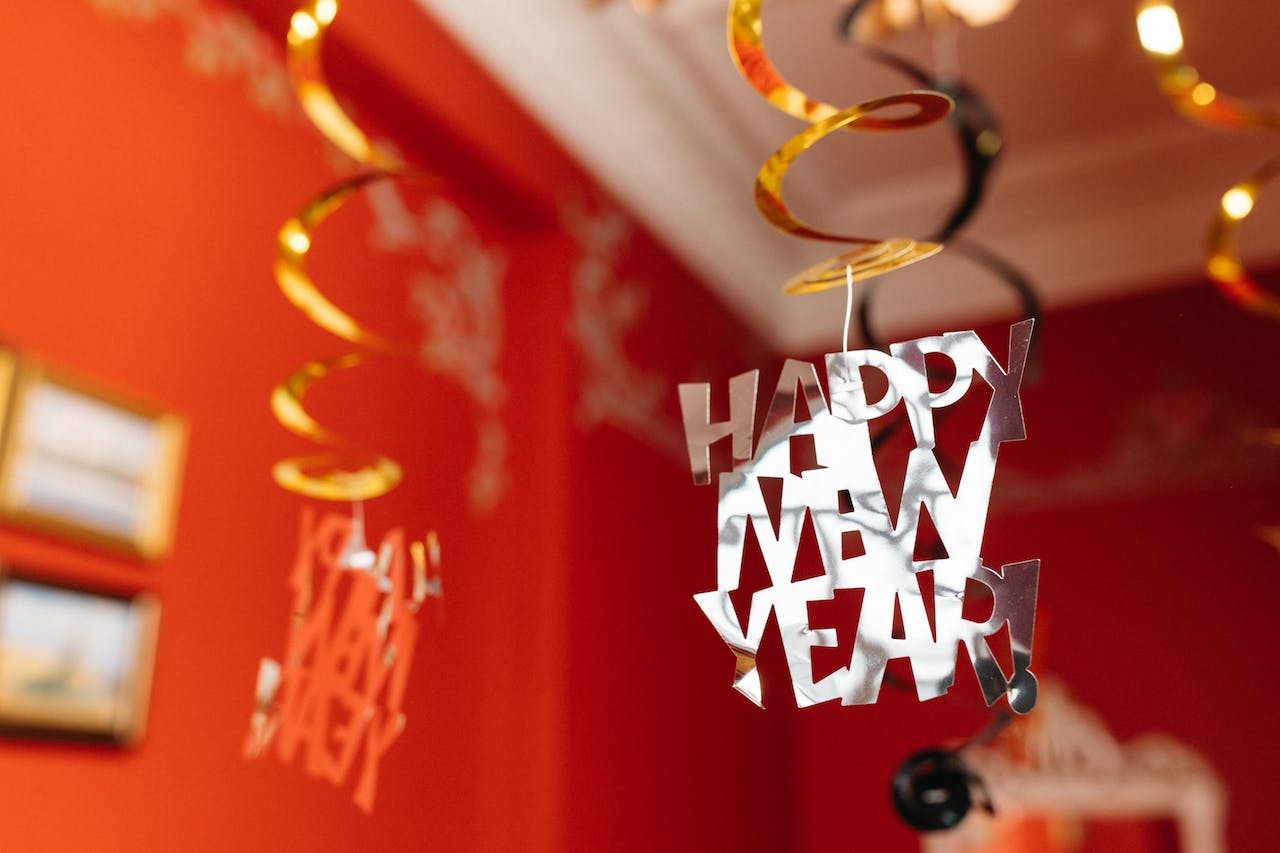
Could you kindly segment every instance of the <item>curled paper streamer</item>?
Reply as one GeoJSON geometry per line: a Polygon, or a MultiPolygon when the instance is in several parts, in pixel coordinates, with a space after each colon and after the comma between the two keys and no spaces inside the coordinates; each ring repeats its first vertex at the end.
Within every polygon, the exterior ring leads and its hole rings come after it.
{"type": "MultiPolygon", "coordinates": [[[[380,454],[350,449],[346,451],[287,458],[273,465],[273,476],[278,484],[289,490],[315,498],[340,501],[372,498],[384,494],[400,482],[403,473],[398,463],[380,454]]],[[[368,359],[366,355],[355,353],[327,360],[308,362],[293,373],[273,391],[271,402],[273,412],[282,425],[296,434],[322,444],[345,446],[348,441],[323,427],[305,411],[302,402],[307,389],[317,380],[335,370],[354,366],[368,359]]]]}
{"type": "Polygon", "coordinates": [[[934,748],[912,754],[898,769],[892,783],[892,796],[895,809],[904,822],[917,831],[927,832],[950,829],[958,825],[965,817],[974,803],[974,791],[979,794],[978,802],[987,813],[995,813],[982,780],[955,751],[934,748]]]}
{"type": "MultiPolygon", "coordinates": [[[[1018,297],[1024,319],[1041,320],[1040,305],[1033,286],[1026,274],[991,250],[971,241],[956,241],[953,236],[972,218],[984,196],[988,177],[1003,148],[1003,137],[995,115],[978,92],[959,79],[942,79],[910,61],[880,48],[860,46],[863,54],[872,60],[902,73],[929,89],[940,91],[953,99],[954,107],[948,119],[964,157],[966,178],[963,191],[936,231],[928,239],[946,243],[953,251],[982,266],[1006,284],[1018,297]]],[[[871,321],[874,288],[869,286],[862,290],[859,305],[859,324],[865,344],[873,348],[883,348],[884,342],[874,330],[871,321]]],[[[842,15],[838,28],[847,40],[852,40],[852,32],[859,15],[870,6],[865,0],[854,4],[842,15]]],[[[1032,350],[1032,376],[1038,373],[1038,347],[1032,350]]]]}
{"type": "Polygon", "coordinates": [[[793,161],[827,135],[838,130],[900,131],[925,126],[944,118],[954,106],[950,97],[938,91],[918,90],[877,98],[843,109],[814,100],[782,78],[769,59],[763,45],[760,9],[762,0],[731,0],[728,16],[728,49],[742,77],[765,99],[779,110],[811,124],[778,149],[761,167],[754,186],[757,207],[769,224],[786,233],[815,240],[862,245],[859,249],[830,258],[791,278],[783,287],[789,294],[810,293],[844,285],[850,278],[855,281],[868,279],[932,256],[942,248],[941,243],[911,238],[879,238],[837,234],[812,227],[791,213],[782,199],[782,183],[793,161]],[[904,107],[910,110],[905,116],[885,116],[904,107]]]}
{"type": "Polygon", "coordinates": [[[338,0],[314,0],[299,8],[291,18],[287,41],[287,67],[300,105],[316,127],[328,140],[354,160],[368,167],[382,172],[399,171],[405,167],[399,158],[373,144],[336,101],[324,75],[320,57],[324,34],[335,18],[339,8],[338,0]]]}
{"type": "MultiPolygon", "coordinates": [[[[1174,4],[1168,0],[1147,0],[1137,6],[1137,25],[1141,43],[1148,56],[1156,63],[1161,88],[1175,108],[1193,121],[1224,130],[1280,130],[1280,110],[1262,108],[1220,93],[1211,83],[1202,79],[1198,71],[1186,57],[1184,39],[1174,4]]],[[[1280,299],[1264,290],[1245,270],[1236,244],[1236,233],[1240,224],[1252,211],[1259,187],[1280,171],[1280,157],[1265,164],[1251,175],[1234,185],[1223,194],[1208,236],[1206,272],[1220,292],[1245,310],[1273,319],[1280,319],[1280,299]]]]}
{"type": "Polygon", "coordinates": [[[1176,10],[1171,0],[1146,0],[1137,6],[1137,26],[1142,47],[1156,64],[1162,90],[1176,108],[1192,120],[1214,127],[1231,130],[1259,129],[1280,130],[1280,110],[1261,108],[1221,93],[1210,83],[1202,79],[1199,72],[1186,56],[1184,40],[1176,10]]]}
{"type": "Polygon", "coordinates": [[[355,443],[321,425],[306,410],[303,397],[311,386],[334,371],[354,367],[378,355],[408,354],[414,348],[368,329],[325,296],[305,270],[305,262],[312,245],[315,227],[347,201],[354,191],[374,181],[394,178],[404,173],[405,165],[396,157],[376,146],[339,106],[325,78],[319,58],[324,34],[338,12],[338,0],[314,0],[293,13],[287,40],[287,67],[301,108],[325,138],[367,170],[320,193],[283,224],[278,236],[274,278],[284,295],[313,322],[343,340],[361,347],[363,351],[303,364],[272,391],[271,409],[283,427],[298,435],[331,448],[328,452],[282,460],[273,467],[273,477],[282,488],[314,498],[339,501],[354,501],[378,497],[395,487],[402,479],[401,465],[384,455],[357,447],[355,443]]]}
{"type": "Polygon", "coordinates": [[[1234,185],[1222,197],[1209,233],[1207,272],[1220,291],[1237,304],[1253,313],[1280,321],[1280,298],[1264,288],[1249,275],[1241,260],[1236,237],[1240,225],[1252,211],[1260,186],[1270,180],[1280,169],[1280,157],[1269,161],[1247,178],[1234,185]]]}
{"type": "Polygon", "coordinates": [[[278,236],[275,278],[286,298],[314,322],[339,338],[367,349],[394,354],[409,354],[413,348],[406,343],[398,342],[367,329],[354,318],[330,301],[318,288],[305,270],[305,262],[312,245],[314,232],[324,219],[344,204],[355,191],[374,181],[389,179],[394,174],[373,172],[359,175],[343,182],[312,199],[282,226],[278,236]]]}
{"type": "MultiPolygon", "coordinates": [[[[860,53],[873,61],[903,74],[927,89],[937,91],[952,99],[954,106],[947,120],[955,132],[965,163],[965,185],[960,197],[929,239],[944,242],[961,229],[976,211],[984,195],[988,176],[1003,147],[1003,137],[995,115],[978,92],[961,80],[939,76],[906,59],[881,48],[859,45],[860,53]]],[[[839,28],[846,41],[852,42],[851,32],[858,13],[866,8],[866,3],[858,3],[851,7],[842,18],[839,28]]]]}

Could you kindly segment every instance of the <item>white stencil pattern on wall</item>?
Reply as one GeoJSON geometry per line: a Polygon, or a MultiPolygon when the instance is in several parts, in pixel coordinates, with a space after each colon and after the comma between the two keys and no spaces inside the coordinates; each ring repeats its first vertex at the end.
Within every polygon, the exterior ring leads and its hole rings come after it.
{"type": "Polygon", "coordinates": [[[578,199],[561,204],[561,224],[580,246],[581,255],[571,274],[571,310],[566,330],[579,351],[582,376],[576,415],[577,425],[585,431],[607,423],[676,458],[682,458],[683,443],[678,424],[662,415],[661,400],[670,383],[662,376],[631,363],[624,349],[624,339],[646,312],[649,291],[640,283],[619,278],[617,266],[633,232],[632,224],[625,214],[614,208],[591,209],[586,201],[578,199]]]}
{"type": "Polygon", "coordinates": [[[508,263],[503,251],[483,244],[473,224],[457,206],[439,197],[426,198],[420,211],[411,211],[394,183],[379,180],[364,190],[375,220],[369,240],[379,251],[420,251],[425,264],[411,275],[409,285],[412,313],[423,323],[424,333],[417,354],[424,368],[453,379],[469,394],[478,412],[475,456],[468,479],[468,505],[482,512],[493,508],[506,490],[508,438],[502,415],[508,392],[499,368],[503,344],[502,283],[508,263]]]}
{"type": "Polygon", "coordinates": [[[184,27],[186,38],[185,63],[192,71],[211,78],[244,76],[249,100],[258,108],[281,119],[301,117],[281,56],[282,40],[269,37],[242,11],[203,4],[197,0],[90,0],[91,5],[101,13],[146,22],[153,22],[164,16],[176,17],[184,27]]]}

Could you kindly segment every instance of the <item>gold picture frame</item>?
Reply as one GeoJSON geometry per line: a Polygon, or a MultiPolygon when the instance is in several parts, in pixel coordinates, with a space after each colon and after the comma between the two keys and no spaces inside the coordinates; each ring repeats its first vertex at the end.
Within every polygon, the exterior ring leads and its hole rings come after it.
{"type": "Polygon", "coordinates": [[[0,467],[0,517],[56,533],[64,534],[149,560],[167,553],[171,542],[177,493],[187,431],[185,421],[173,413],[133,401],[12,350],[0,346],[0,420],[4,423],[0,467]]]}
{"type": "Polygon", "coordinates": [[[0,728],[17,733],[107,741],[121,745],[133,744],[143,733],[146,725],[159,619],[159,602],[152,594],[117,595],[55,583],[0,568],[0,728]]]}

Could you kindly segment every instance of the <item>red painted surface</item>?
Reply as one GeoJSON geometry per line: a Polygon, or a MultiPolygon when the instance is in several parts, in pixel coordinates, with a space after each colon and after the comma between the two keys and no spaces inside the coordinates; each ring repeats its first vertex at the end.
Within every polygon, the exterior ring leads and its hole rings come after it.
{"type": "MultiPolygon", "coordinates": [[[[147,566],[11,527],[0,528],[0,558],[58,577],[158,592],[164,605],[149,734],[134,750],[0,740],[0,850],[106,850],[912,850],[916,841],[891,816],[885,788],[894,767],[910,750],[971,732],[984,716],[964,666],[953,697],[925,705],[887,691],[878,707],[792,709],[774,635],[762,654],[769,711],[760,712],[729,688],[733,661],[690,598],[714,583],[714,491],[693,486],[686,467],[609,425],[582,431],[573,422],[583,370],[565,332],[577,248],[556,222],[555,205],[591,183],[435,26],[395,4],[348,4],[333,32],[333,82],[364,116],[448,181],[442,190],[505,255],[502,370],[511,448],[508,493],[491,515],[469,511],[461,494],[472,455],[475,406],[453,381],[403,362],[371,366],[316,388],[318,413],[405,462],[405,485],[368,508],[372,535],[402,524],[411,535],[436,527],[443,543],[447,596],[445,624],[424,623],[405,706],[410,727],[382,760],[373,818],[354,807],[351,791],[311,780],[299,767],[241,759],[258,659],[284,647],[290,600],[288,580],[301,501],[270,483],[271,462],[307,448],[277,426],[265,405],[272,385],[305,359],[346,351],[283,301],[270,277],[274,235],[282,220],[336,176],[314,132],[299,117],[280,119],[251,105],[243,75],[202,76],[184,64],[188,34],[174,16],[130,22],[82,3],[16,5],[0,35],[2,251],[7,273],[0,336],[62,365],[184,413],[192,430],[173,555],[147,566]],[[379,27],[389,43],[371,59],[379,27]],[[393,92],[372,85],[405,76],[393,92]]],[[[1235,312],[1203,288],[1062,314],[1045,325],[1045,382],[1025,394],[1029,442],[1005,447],[995,491],[1043,497],[994,511],[985,551],[991,562],[1044,559],[1036,669],[1059,674],[1125,738],[1159,728],[1203,751],[1233,788],[1232,849],[1253,850],[1269,835],[1265,774],[1276,753],[1269,722],[1278,697],[1265,658],[1277,555],[1250,536],[1254,525],[1276,521],[1275,466],[1191,476],[1182,456],[1229,450],[1232,423],[1280,424],[1265,347],[1270,328],[1235,312]],[[1121,467],[1107,449],[1135,429],[1179,477],[1062,500],[1072,469],[1121,467]],[[1174,429],[1142,433],[1144,415],[1174,429]]],[[[655,285],[641,322],[625,341],[629,355],[667,381],[713,381],[759,367],[767,389],[783,360],[750,340],[650,238],[638,233],[623,256],[620,275],[655,285]]],[[[314,272],[344,305],[395,335],[421,334],[407,307],[416,258],[370,249],[368,208],[360,201],[338,212],[317,237],[314,272]]],[[[287,3],[247,2],[259,23],[282,31],[287,3]]],[[[405,197],[420,206],[428,189],[404,186],[405,197]]]]}
{"type": "MultiPolygon", "coordinates": [[[[1022,393],[1028,441],[1002,445],[983,553],[987,566],[1038,557],[1042,560],[1033,671],[1063,680],[1077,700],[1097,711],[1121,743],[1150,731],[1169,734],[1200,752],[1221,774],[1230,791],[1229,850],[1265,848],[1270,833],[1265,777],[1277,757],[1271,712],[1280,696],[1267,671],[1278,555],[1254,533],[1280,517],[1273,490],[1280,472],[1280,455],[1251,441],[1248,430],[1280,422],[1270,350],[1275,329],[1227,304],[1205,283],[1153,295],[1053,314],[1042,325],[1043,377],[1022,393]]],[[[806,768],[796,792],[805,850],[842,850],[852,835],[861,841],[853,849],[914,850],[914,839],[893,817],[885,782],[905,753],[975,734],[986,718],[971,668],[962,659],[953,693],[944,700],[918,705],[913,697],[883,692],[880,706],[862,709],[823,708],[796,714],[795,760],[806,768]]],[[[1008,332],[998,327],[982,332],[990,348],[999,353],[1008,332]]]]}
{"type": "MultiPolygon", "coordinates": [[[[291,602],[288,580],[302,500],[275,487],[267,473],[274,460],[309,448],[277,426],[266,408],[271,386],[305,360],[347,350],[282,300],[270,276],[275,232],[284,219],[337,176],[315,132],[297,116],[283,119],[253,106],[242,71],[203,76],[183,62],[192,46],[182,20],[162,10],[154,21],[124,19],[85,2],[16,8],[0,38],[0,77],[7,117],[0,128],[6,289],[0,335],[19,347],[186,415],[192,431],[174,551],[155,565],[134,563],[10,527],[0,528],[0,557],[47,575],[159,593],[163,609],[149,733],[133,750],[7,739],[0,741],[0,850],[562,850],[571,827],[605,819],[601,804],[571,791],[575,767],[599,759],[603,786],[626,775],[601,746],[625,730],[641,754],[652,736],[666,743],[664,769],[676,768],[686,731],[673,709],[686,702],[659,679],[615,693],[611,673],[583,673],[576,644],[607,644],[616,668],[644,653],[642,631],[630,648],[576,631],[595,606],[572,592],[574,540],[581,531],[619,522],[577,489],[576,356],[565,333],[571,272],[579,251],[556,222],[559,194],[592,194],[591,182],[418,13],[401,36],[420,50],[419,69],[487,116],[502,163],[471,149],[456,127],[459,100],[396,113],[414,92],[362,94],[378,68],[333,69],[334,83],[417,161],[446,177],[442,191],[505,256],[502,372],[509,396],[503,410],[511,447],[508,492],[491,514],[473,513],[462,496],[473,453],[475,406],[453,380],[426,373],[409,360],[360,368],[316,387],[313,401],[322,420],[401,459],[408,475],[401,489],[367,507],[372,537],[393,526],[441,532],[447,588],[444,624],[424,620],[405,706],[409,728],[381,761],[375,816],[368,818],[352,803],[352,790],[314,781],[298,766],[241,759],[259,658],[284,648],[291,602]],[[660,719],[656,729],[615,723],[618,712],[660,719]],[[578,712],[589,705],[610,710],[594,719],[578,712]]],[[[342,209],[318,231],[312,270],[324,288],[369,324],[412,339],[423,331],[410,312],[409,279],[424,264],[419,256],[374,251],[367,237],[370,213],[362,200],[342,209]]],[[[651,240],[638,235],[629,251],[663,290],[662,311],[696,316],[721,348],[737,352],[743,335],[651,240]]],[[[618,473],[649,497],[682,479],[650,451],[617,435],[601,451],[624,456],[618,473]]],[[[703,817],[656,772],[634,774],[629,802],[653,815],[652,827],[611,827],[646,839],[667,825],[663,805],[678,799],[690,824],[703,817]]],[[[636,562],[626,555],[595,567],[622,602],[636,562]]],[[[738,814],[735,790],[704,795],[728,822],[738,814]]],[[[634,523],[665,526],[679,543],[693,520],[633,517],[634,523]]],[[[418,210],[431,190],[407,183],[400,192],[418,210]]],[[[661,635],[664,614],[626,611],[661,635]]],[[[337,58],[359,54],[343,38],[335,26],[337,58]]],[[[604,478],[611,460],[601,456],[589,464],[604,478]]]]}

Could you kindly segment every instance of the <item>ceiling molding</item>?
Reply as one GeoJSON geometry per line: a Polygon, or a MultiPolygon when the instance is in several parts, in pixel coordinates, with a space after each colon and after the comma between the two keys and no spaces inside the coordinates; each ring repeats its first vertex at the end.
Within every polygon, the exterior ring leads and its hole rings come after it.
{"type": "MultiPolygon", "coordinates": [[[[737,76],[723,47],[723,0],[687,0],[670,4],[668,14],[638,17],[625,2],[590,10],[579,0],[512,3],[501,0],[416,0],[458,38],[585,168],[770,345],[783,352],[809,352],[835,343],[843,318],[842,292],[799,298],[782,296],[780,285],[794,273],[834,253],[833,248],[777,233],[754,210],[751,187],[755,173],[769,153],[799,129],[797,123],[767,107],[737,76]]],[[[1120,123],[1080,120],[1070,135],[1028,146],[1010,145],[995,172],[983,207],[966,233],[1025,269],[1047,306],[1061,306],[1191,277],[1199,268],[1204,228],[1220,193],[1265,157],[1271,140],[1217,133],[1190,124],[1159,103],[1142,105],[1120,123]]],[[[960,170],[954,159],[919,162],[920,152],[907,152],[912,164],[856,177],[847,191],[825,175],[798,175],[789,182],[788,201],[818,222],[922,222],[925,234],[957,191],[960,170]]],[[[880,290],[876,316],[886,333],[950,329],[987,320],[1014,305],[983,269],[943,252],[937,259],[896,272],[880,290]]],[[[1032,98],[1011,105],[1021,110],[1050,108],[1032,98]]],[[[1036,119],[1013,110],[1005,128],[1036,119]]],[[[1128,81],[1144,92],[1150,80],[1128,81]]]]}

